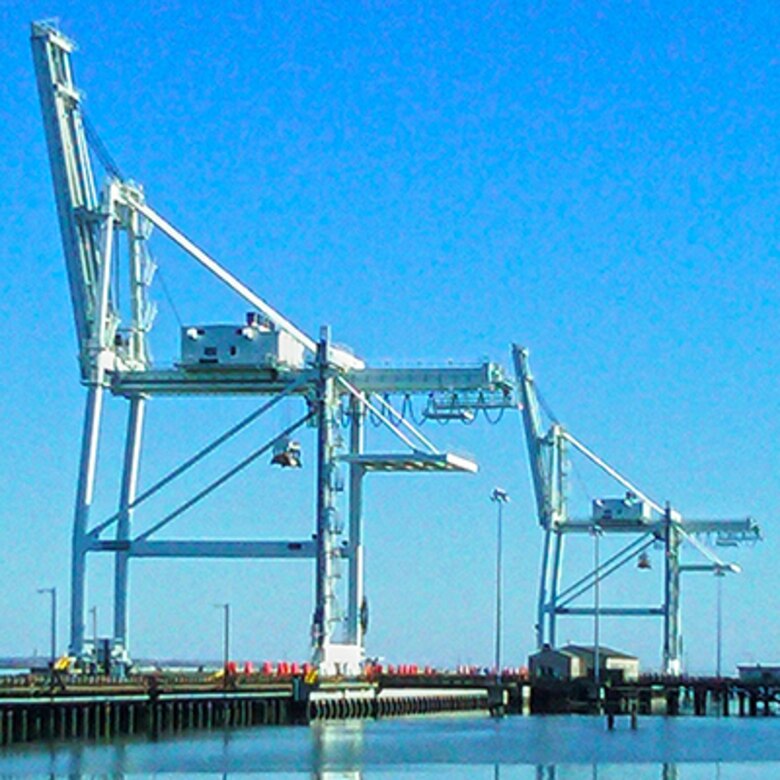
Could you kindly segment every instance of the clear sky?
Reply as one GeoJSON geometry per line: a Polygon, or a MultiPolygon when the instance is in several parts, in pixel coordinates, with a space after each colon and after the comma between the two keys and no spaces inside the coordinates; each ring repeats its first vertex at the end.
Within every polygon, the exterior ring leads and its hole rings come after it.
{"type": "MultiPolygon", "coordinates": [[[[756,516],[767,540],[752,550],[723,552],[744,563],[744,573],[725,582],[725,667],[747,660],[780,660],[776,520],[780,509],[778,373],[778,91],[780,16],[776,3],[483,3],[37,2],[0,2],[1,107],[0,327],[4,335],[0,464],[0,655],[48,648],[47,603],[35,588],[56,584],[67,601],[70,533],[84,392],[78,381],[75,338],[28,41],[30,20],[55,16],[80,48],[73,61],[88,113],[122,170],[145,186],[148,201],[312,335],[323,323],[373,365],[472,361],[488,355],[510,367],[510,342],[526,343],[543,393],[567,427],[652,494],[692,517],[756,516]]],[[[372,611],[367,651],[394,661],[488,664],[491,656],[495,514],[488,495],[495,484],[507,488],[506,662],[521,664],[531,648],[540,546],[520,420],[509,413],[500,424],[434,428],[436,444],[474,452],[482,467],[478,476],[372,476],[366,492],[367,589],[372,611]]],[[[309,563],[189,562],[135,562],[132,571],[132,651],[141,656],[219,657],[222,626],[214,602],[234,605],[234,656],[259,660],[307,656],[313,572],[309,563]]],[[[306,468],[292,475],[259,464],[193,516],[171,527],[171,536],[304,537],[313,531],[313,436],[303,437],[306,468]]],[[[152,401],[142,481],[145,485],[250,408],[245,401],[152,401]]],[[[180,317],[188,323],[241,321],[245,309],[159,237],[151,244],[180,317]]],[[[708,575],[690,575],[683,585],[685,658],[693,671],[714,668],[715,581],[708,575]]],[[[113,511],[125,405],[115,400],[108,411],[96,518],[113,511]]],[[[603,626],[604,642],[639,653],[648,666],[659,665],[660,623],[647,619],[603,626]]],[[[659,599],[660,551],[653,552],[653,568],[604,585],[603,602],[659,599]]],[[[92,560],[88,605],[97,605],[101,632],[109,628],[111,567],[103,558],[92,560]]],[[[161,365],[177,355],[177,322],[158,283],[159,323],[152,346],[161,365]]],[[[587,497],[616,492],[584,468],[573,482],[572,515],[587,514],[587,497]]],[[[197,476],[198,485],[271,432],[261,427],[197,476]]],[[[590,622],[571,620],[562,624],[562,639],[589,641],[590,622]]],[[[572,561],[590,561],[591,548],[572,544],[572,561]]],[[[158,513],[187,493],[184,486],[152,509],[158,513]]],[[[299,410],[289,408],[276,421],[289,423],[299,410]]]]}

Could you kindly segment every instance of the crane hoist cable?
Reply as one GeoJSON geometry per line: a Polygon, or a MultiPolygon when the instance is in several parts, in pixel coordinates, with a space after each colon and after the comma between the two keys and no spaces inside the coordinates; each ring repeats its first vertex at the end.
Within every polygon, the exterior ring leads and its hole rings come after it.
{"type": "Polygon", "coordinates": [[[557,425],[560,425],[559,420],[550,406],[547,402],[539,389],[538,385],[535,384],[536,395],[540,405],[551,422],[557,425]]]}
{"type": "Polygon", "coordinates": [[[121,171],[98,134],[94,126],[85,113],[82,110],[81,115],[82,121],[88,145],[95,154],[98,160],[106,171],[108,173],[122,182],[125,178],[121,171]]]}
{"type": "MultiPolygon", "coordinates": [[[[577,483],[589,501],[593,501],[593,497],[589,489],[580,469],[578,467],[576,462],[567,459],[571,467],[571,470],[577,483]]],[[[540,405],[551,422],[557,425],[560,425],[559,419],[540,391],[538,385],[535,385],[536,394],[540,405]]]]}
{"type": "Polygon", "coordinates": [[[158,266],[156,273],[156,275],[160,282],[163,293],[180,327],[183,327],[183,323],[168,287],[165,281],[162,269],[158,266]]]}

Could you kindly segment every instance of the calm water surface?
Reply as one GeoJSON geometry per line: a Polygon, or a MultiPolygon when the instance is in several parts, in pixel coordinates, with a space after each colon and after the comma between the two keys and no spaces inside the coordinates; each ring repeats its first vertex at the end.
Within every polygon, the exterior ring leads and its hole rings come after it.
{"type": "Polygon", "coordinates": [[[641,718],[638,731],[631,731],[623,718],[614,732],[607,732],[601,719],[586,717],[512,717],[500,720],[470,717],[413,718],[381,721],[324,723],[308,727],[261,727],[250,729],[193,733],[151,741],[141,737],[110,742],[74,742],[6,748],[0,754],[0,778],[25,776],[58,777],[162,778],[176,775],[224,778],[254,776],[278,780],[317,778],[324,780],[367,780],[397,777],[407,780],[482,778],[486,780],[651,780],[750,780],[761,778],[780,780],[780,722],[774,719],[641,718]]]}

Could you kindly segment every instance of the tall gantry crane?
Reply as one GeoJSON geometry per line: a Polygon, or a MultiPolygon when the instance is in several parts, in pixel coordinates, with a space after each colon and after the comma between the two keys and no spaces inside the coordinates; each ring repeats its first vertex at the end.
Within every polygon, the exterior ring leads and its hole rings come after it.
{"type": "Polygon", "coordinates": [[[314,341],[150,206],[141,185],[123,177],[99,143],[86,132],[80,92],[75,85],[70,61],[75,45],[49,22],[32,24],[31,41],[78,340],[81,377],[87,393],[72,540],[70,654],[86,659],[97,651],[85,638],[85,596],[88,554],[107,553],[115,557],[112,653],[116,668],[128,665],[128,605],[129,565],[132,558],[202,558],[311,559],[316,563],[312,642],[313,658],[323,674],[358,671],[364,658],[365,616],[362,527],[363,484],[367,474],[378,472],[474,473],[478,465],[470,459],[440,450],[386,399],[390,393],[427,395],[427,417],[462,420],[479,410],[511,408],[512,385],[499,365],[487,362],[471,367],[371,368],[345,348],[334,345],[327,327],[314,341]],[[286,541],[159,539],[156,534],[266,454],[283,467],[299,465],[299,450],[291,435],[308,424],[317,430],[315,533],[312,538],[286,541]],[[155,367],[150,356],[149,339],[156,315],[149,293],[156,269],[147,245],[154,228],[209,271],[252,309],[244,323],[182,326],[180,362],[170,367],[155,367]],[[152,484],[139,491],[139,471],[147,400],[161,396],[255,396],[266,399],[252,412],[152,484]],[[174,509],[137,531],[138,513],[152,497],[287,398],[303,400],[302,415],[174,509]],[[117,512],[96,521],[92,516],[103,405],[107,394],[129,403],[117,512]],[[371,451],[365,444],[367,415],[389,430],[403,446],[398,452],[371,451]],[[118,270],[129,269],[129,306],[120,307],[118,270]],[[90,141],[107,174],[98,192],[90,156],[90,141]],[[347,493],[347,523],[342,522],[341,495],[347,493]],[[342,418],[350,428],[346,441],[337,429],[342,418]],[[340,573],[346,564],[346,589],[340,573]]]}
{"type": "Polygon", "coordinates": [[[539,397],[529,364],[528,349],[514,344],[513,356],[539,523],[544,533],[536,621],[537,647],[556,646],[558,617],[566,616],[605,616],[620,617],[654,616],[663,618],[663,672],[670,675],[679,675],[682,667],[681,591],[681,574],[685,572],[713,572],[718,575],[739,572],[737,564],[724,562],[701,538],[713,538],[716,544],[731,546],[758,540],[761,532],[753,519],[688,520],[669,505],[663,506],[649,497],[633,483],[587,447],[554,418],[548,430],[543,428],[539,397]],[[663,545],[664,574],[661,603],[648,606],[625,606],[577,605],[577,600],[598,586],[600,582],[632,562],[648,566],[647,550],[655,545],[663,545]],[[594,499],[590,518],[576,519],[569,517],[567,502],[567,452],[570,446],[628,491],[622,497],[594,499]],[[593,569],[563,586],[565,540],[571,534],[596,536],[613,534],[630,539],[618,552],[594,563],[593,569]],[[684,545],[698,553],[699,562],[683,563],[680,556],[684,545]]]}

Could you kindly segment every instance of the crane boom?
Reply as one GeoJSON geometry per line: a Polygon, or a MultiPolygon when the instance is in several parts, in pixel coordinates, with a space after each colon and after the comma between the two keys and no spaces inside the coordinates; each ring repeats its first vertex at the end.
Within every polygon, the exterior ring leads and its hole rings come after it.
{"type": "Polygon", "coordinates": [[[100,233],[99,207],[94,177],[88,151],[80,105],[81,96],[73,84],[70,56],[76,45],[45,21],[32,24],[31,43],[60,226],[79,346],[82,357],[82,371],[86,371],[85,354],[93,329],[98,305],[97,288],[99,275],[100,233]]]}
{"type": "Polygon", "coordinates": [[[545,525],[549,522],[552,508],[550,491],[551,477],[545,455],[545,437],[542,426],[537,395],[528,359],[528,349],[513,343],[513,357],[521,403],[521,410],[537,508],[538,517],[541,524],[545,525]]]}

